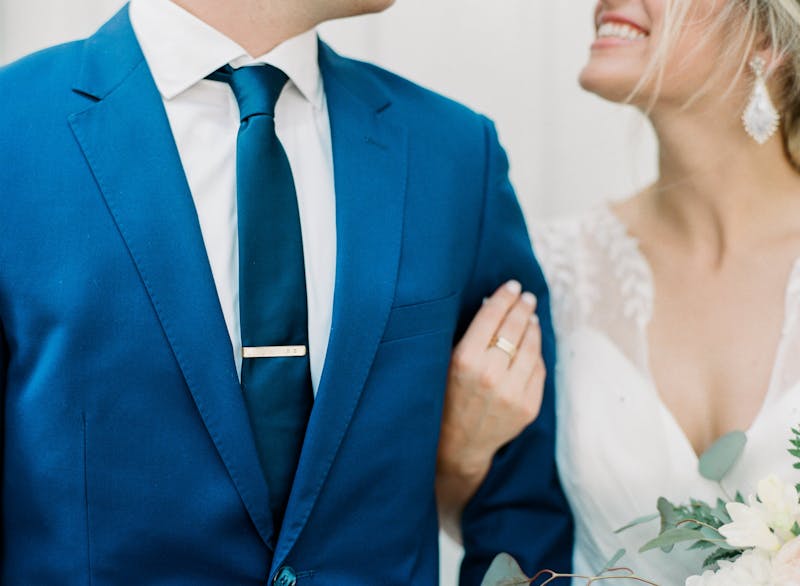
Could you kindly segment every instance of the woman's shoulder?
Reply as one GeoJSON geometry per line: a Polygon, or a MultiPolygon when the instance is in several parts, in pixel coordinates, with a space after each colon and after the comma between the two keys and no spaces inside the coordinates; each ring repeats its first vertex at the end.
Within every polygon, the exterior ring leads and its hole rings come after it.
{"type": "Polygon", "coordinates": [[[640,252],[637,240],[631,236],[626,225],[617,213],[614,203],[601,203],[579,214],[551,220],[531,227],[533,246],[551,291],[551,298],[561,330],[569,330],[588,321],[597,321],[598,308],[603,308],[602,315],[630,314],[638,322],[646,320],[649,313],[648,268],[640,252]]]}
{"type": "Polygon", "coordinates": [[[625,227],[615,215],[610,203],[601,203],[581,213],[559,217],[540,223],[534,223],[531,228],[532,240],[536,254],[547,273],[551,267],[565,264],[575,268],[582,259],[602,256],[608,247],[625,238],[626,232],[625,227]]]}

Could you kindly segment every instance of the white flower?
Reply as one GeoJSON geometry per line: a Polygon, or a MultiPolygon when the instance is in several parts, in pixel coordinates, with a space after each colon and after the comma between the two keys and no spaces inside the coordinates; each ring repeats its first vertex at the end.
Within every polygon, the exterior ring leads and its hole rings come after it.
{"type": "Polygon", "coordinates": [[[700,576],[689,577],[686,581],[684,586],[795,586],[793,582],[783,583],[775,581],[772,574],[772,565],[768,554],[755,550],[745,551],[735,562],[721,561],[719,571],[706,571],[700,576]]]}
{"type": "Polygon", "coordinates": [[[715,572],[708,570],[701,575],[696,576],[692,576],[686,579],[685,586],[714,586],[715,576],[715,572]]]}
{"type": "Polygon", "coordinates": [[[717,573],[711,570],[707,570],[699,576],[691,576],[687,578],[685,586],[719,586],[720,582],[717,577],[717,573]]]}
{"type": "Polygon", "coordinates": [[[726,508],[733,522],[722,526],[719,531],[731,546],[746,548],[752,547],[771,552],[777,551],[781,545],[780,541],[771,530],[761,511],[756,508],[739,503],[729,503],[726,508]]]}
{"type": "Polygon", "coordinates": [[[720,532],[731,546],[746,548],[753,547],[770,552],[777,552],[783,544],[795,538],[792,529],[800,517],[800,504],[797,491],[793,485],[785,484],[775,476],[771,476],[758,483],[758,497],[753,496],[749,497],[749,506],[739,503],[728,503],[727,508],[733,522],[720,528],[720,532]]]}
{"type": "Polygon", "coordinates": [[[685,582],[685,586],[715,586],[719,583],[716,577],[716,573],[710,570],[706,570],[702,575],[694,576],[687,578],[685,582]]]}
{"type": "Polygon", "coordinates": [[[758,486],[758,502],[752,496],[750,500],[751,507],[758,509],[767,523],[784,543],[795,538],[791,530],[800,517],[800,504],[795,486],[784,483],[774,475],[761,481],[758,486]]]}
{"type": "Polygon", "coordinates": [[[800,538],[796,538],[783,546],[773,560],[773,583],[777,585],[786,586],[800,586],[800,538]]]}

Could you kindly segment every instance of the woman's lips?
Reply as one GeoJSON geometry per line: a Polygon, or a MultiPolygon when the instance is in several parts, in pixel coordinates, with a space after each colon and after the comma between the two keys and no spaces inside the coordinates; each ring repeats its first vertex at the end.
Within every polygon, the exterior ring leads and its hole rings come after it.
{"type": "Polygon", "coordinates": [[[649,32],[642,27],[628,20],[621,17],[610,15],[603,15],[597,28],[597,38],[591,48],[601,48],[621,46],[625,46],[646,40],[649,36],[649,32]]]}

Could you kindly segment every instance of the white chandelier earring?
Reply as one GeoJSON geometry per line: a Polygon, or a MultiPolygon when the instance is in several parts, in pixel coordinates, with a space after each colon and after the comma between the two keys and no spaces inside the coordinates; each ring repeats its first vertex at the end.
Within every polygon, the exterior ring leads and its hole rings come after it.
{"type": "Polygon", "coordinates": [[[755,85],[748,104],[742,117],[745,130],[755,141],[762,145],[766,143],[778,130],[780,122],[780,115],[772,100],[766,83],[767,79],[766,62],[762,57],[757,56],[750,62],[750,66],[756,78],[755,85]]]}

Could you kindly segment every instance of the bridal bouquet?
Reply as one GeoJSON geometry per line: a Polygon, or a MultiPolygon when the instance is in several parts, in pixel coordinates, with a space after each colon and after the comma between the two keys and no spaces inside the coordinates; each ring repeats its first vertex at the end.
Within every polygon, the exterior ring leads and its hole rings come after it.
{"type": "MultiPolygon", "coordinates": [[[[641,553],[660,548],[668,555],[677,544],[689,544],[689,549],[707,551],[702,574],[688,578],[684,586],[800,586],[800,485],[787,485],[775,476],[771,476],[758,483],[757,494],[744,498],[740,493],[712,504],[692,499],[688,504],[676,505],[663,498],[658,501],[658,513],[638,519],[617,531],[621,532],[635,526],[660,519],[660,534],[641,548],[641,553]]],[[[542,586],[563,578],[582,578],[589,585],[616,579],[658,586],[626,568],[613,567],[627,553],[621,549],[597,576],[575,576],[544,570],[532,578],[526,576],[512,557],[502,553],[495,559],[481,586],[509,586],[535,584],[542,586]]],[[[725,436],[713,445],[700,460],[700,472],[705,478],[717,482],[725,493],[722,481],[739,459],[747,441],[744,433],[735,432],[725,436]]],[[[799,461],[793,467],[800,470],[800,429],[793,429],[789,453],[799,461]]]]}
{"type": "MultiPolygon", "coordinates": [[[[668,554],[675,544],[690,543],[690,548],[709,551],[704,564],[705,572],[687,579],[684,586],[800,586],[800,485],[785,484],[774,475],[759,482],[756,495],[751,495],[746,500],[738,493],[727,502],[720,500],[715,505],[693,500],[687,505],[676,506],[665,499],[660,499],[658,506],[661,528],[659,536],[644,546],[641,552],[661,547],[668,554]]],[[[705,461],[701,460],[701,472],[705,477],[720,483],[739,458],[746,442],[745,435],[737,432],[724,437],[710,449],[705,461]]],[[[789,453],[799,461],[793,465],[795,469],[800,469],[800,430],[793,429],[789,453]]],[[[631,526],[650,519],[640,519],[631,526]]]]}

